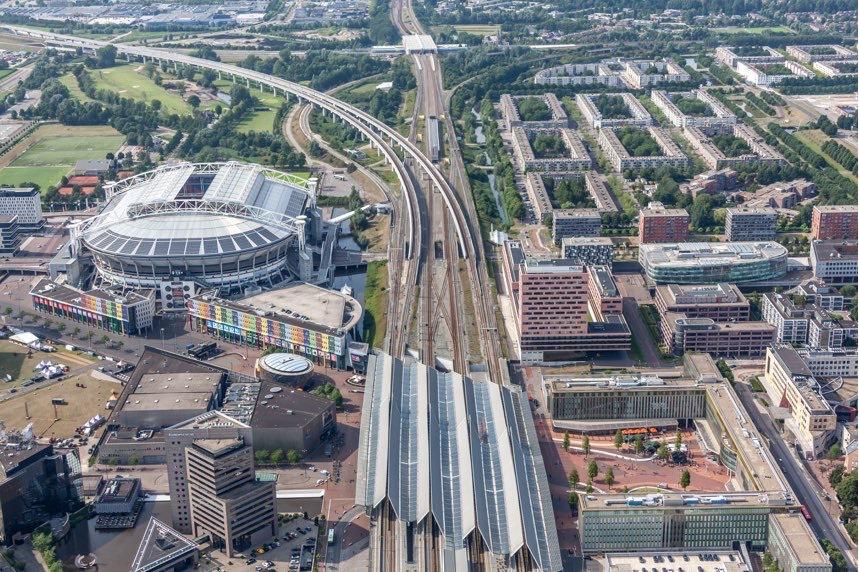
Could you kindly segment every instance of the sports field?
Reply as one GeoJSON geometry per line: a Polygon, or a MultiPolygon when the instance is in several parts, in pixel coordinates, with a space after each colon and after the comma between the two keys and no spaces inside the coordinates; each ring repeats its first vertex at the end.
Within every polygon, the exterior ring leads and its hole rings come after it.
{"type": "Polygon", "coordinates": [[[116,152],[126,138],[110,126],[66,126],[52,124],[39,127],[34,133],[27,137],[0,159],[0,186],[17,186],[25,182],[36,182],[43,191],[57,183],[61,177],[70,171],[76,161],[82,159],[103,159],[108,152],[116,152]]]}
{"type": "Polygon", "coordinates": [[[146,75],[141,64],[131,64],[106,69],[90,70],[90,75],[95,83],[97,89],[104,89],[113,91],[124,97],[149,103],[155,99],[160,101],[164,110],[168,113],[187,114],[191,113],[191,108],[180,95],[173,93],[158,85],[146,75]]]}

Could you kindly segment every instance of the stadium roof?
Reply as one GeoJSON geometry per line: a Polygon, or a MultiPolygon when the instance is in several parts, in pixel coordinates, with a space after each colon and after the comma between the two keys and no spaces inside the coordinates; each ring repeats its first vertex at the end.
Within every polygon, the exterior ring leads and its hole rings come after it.
{"type": "Polygon", "coordinates": [[[476,529],[493,554],[508,558],[526,545],[538,570],[561,570],[560,551],[546,475],[526,396],[518,388],[473,380],[456,373],[445,373],[412,361],[405,362],[384,353],[370,354],[360,435],[355,504],[374,508],[387,498],[399,520],[417,523],[431,512],[443,536],[443,559],[454,567],[466,557],[467,537],[476,529]]]}

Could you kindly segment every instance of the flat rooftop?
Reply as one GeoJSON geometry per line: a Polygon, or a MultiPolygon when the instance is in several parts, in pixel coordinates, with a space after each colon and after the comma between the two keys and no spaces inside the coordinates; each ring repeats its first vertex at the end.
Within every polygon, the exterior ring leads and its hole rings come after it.
{"type": "Polygon", "coordinates": [[[613,246],[612,238],[606,237],[566,237],[562,239],[562,247],[571,246],[613,246]]]}
{"type": "Polygon", "coordinates": [[[779,526],[799,566],[830,566],[830,561],[827,555],[822,551],[821,547],[810,530],[803,516],[797,512],[792,513],[780,513],[771,515],[771,521],[779,526]]]}
{"type": "Polygon", "coordinates": [[[603,390],[623,392],[665,390],[674,390],[680,388],[703,388],[698,381],[685,377],[674,377],[644,374],[640,375],[630,374],[598,377],[590,376],[577,377],[573,375],[555,374],[543,375],[543,380],[553,393],[563,393],[586,392],[597,390],[603,390]]]}
{"type": "Polygon", "coordinates": [[[149,394],[169,394],[174,393],[178,394],[213,393],[217,390],[221,377],[212,373],[180,373],[178,374],[154,374],[145,376],[140,380],[134,395],[149,394]]]}
{"type": "Polygon", "coordinates": [[[158,393],[132,394],[122,407],[122,411],[128,412],[141,411],[148,411],[192,410],[196,409],[204,413],[208,408],[213,396],[212,392],[184,393],[179,394],[167,392],[169,393],[158,393]]]}
{"type": "Polygon", "coordinates": [[[286,388],[279,392],[270,390],[279,387],[271,383],[262,383],[249,424],[256,428],[303,427],[325,412],[331,409],[333,404],[332,400],[299,390],[290,390],[286,388]]]}
{"type": "Polygon", "coordinates": [[[222,455],[238,448],[244,445],[243,439],[227,438],[218,439],[216,438],[212,438],[210,439],[194,439],[193,444],[197,447],[213,456],[217,456],[222,455]]]}
{"type": "Polygon", "coordinates": [[[664,551],[628,553],[609,553],[604,556],[605,566],[608,572],[650,572],[654,569],[661,570],[666,567],[670,570],[682,570],[702,572],[748,572],[753,568],[746,562],[738,551],[697,550],[672,552],[664,551]]]}
{"type": "Polygon", "coordinates": [[[115,477],[106,482],[101,493],[98,497],[97,502],[103,503],[126,502],[132,499],[139,489],[140,484],[140,480],[136,478],[125,478],[115,477]]]}
{"type": "Polygon", "coordinates": [[[619,292],[615,281],[609,267],[604,265],[598,265],[594,266],[589,266],[589,272],[590,276],[595,279],[603,296],[612,297],[619,296],[619,292]]]}
{"type": "Polygon", "coordinates": [[[595,208],[574,208],[570,209],[553,209],[553,216],[557,219],[595,218],[596,219],[601,219],[601,214],[599,210],[595,208]]]}
{"type": "Polygon", "coordinates": [[[693,305],[708,304],[706,305],[748,303],[746,298],[735,284],[720,283],[709,285],[690,285],[672,284],[660,285],[656,287],[658,297],[673,305],[693,305]]]}
{"type": "Polygon", "coordinates": [[[859,209],[856,205],[815,205],[813,210],[825,213],[856,213],[859,209]]]}
{"type": "MultiPolygon", "coordinates": [[[[768,495],[754,492],[715,492],[713,493],[654,493],[637,495],[627,493],[605,494],[581,494],[581,505],[584,510],[597,510],[623,507],[637,509],[665,509],[670,510],[682,507],[701,509],[715,509],[731,507],[741,507],[748,508],[753,507],[768,508],[772,506],[771,499],[768,495]]],[[[780,506],[777,501],[774,506],[780,506]]]]}
{"type": "Polygon", "coordinates": [[[740,263],[750,260],[787,258],[788,254],[786,248],[774,241],[763,241],[761,242],[731,242],[717,243],[693,242],[658,244],[646,244],[640,245],[640,258],[652,265],[670,264],[678,266],[697,266],[715,264],[725,265],[734,262],[740,263]]]}
{"type": "Polygon", "coordinates": [[[81,296],[88,296],[121,304],[134,304],[148,300],[151,290],[143,289],[141,293],[131,292],[117,292],[110,290],[97,289],[82,291],[65,284],[58,284],[46,278],[39,281],[31,291],[31,294],[37,294],[61,302],[73,305],[82,305],[81,296]]]}

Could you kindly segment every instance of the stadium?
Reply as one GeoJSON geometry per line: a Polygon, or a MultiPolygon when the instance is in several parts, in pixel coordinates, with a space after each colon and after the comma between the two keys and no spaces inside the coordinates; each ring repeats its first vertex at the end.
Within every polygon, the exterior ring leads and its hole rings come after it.
{"type": "Polygon", "coordinates": [[[229,162],[199,164],[183,163],[168,165],[122,180],[106,189],[108,200],[102,212],[73,229],[73,249],[90,251],[97,273],[96,279],[135,288],[155,288],[163,294],[182,281],[217,288],[222,295],[235,294],[255,285],[271,287],[292,277],[288,264],[288,255],[298,243],[303,245],[305,214],[313,204],[313,195],[303,179],[257,165],[229,162]]]}

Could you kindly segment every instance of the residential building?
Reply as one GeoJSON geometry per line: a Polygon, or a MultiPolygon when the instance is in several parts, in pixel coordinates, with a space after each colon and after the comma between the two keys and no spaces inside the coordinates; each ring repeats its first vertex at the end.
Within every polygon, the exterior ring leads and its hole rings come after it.
{"type": "Polygon", "coordinates": [[[814,73],[796,62],[786,61],[775,63],[753,63],[741,60],[736,63],[736,70],[750,85],[763,86],[776,85],[788,78],[798,77],[803,78],[814,77],[814,73]]]}
{"type": "Polygon", "coordinates": [[[794,207],[804,199],[813,197],[819,191],[814,183],[801,179],[797,179],[789,182],[778,182],[762,187],[753,193],[743,192],[735,193],[734,197],[741,199],[745,207],[750,208],[761,207],[790,208],[794,207]]]}
{"type": "Polygon", "coordinates": [[[801,307],[789,296],[778,293],[768,292],[761,299],[761,313],[763,320],[776,327],[776,341],[781,343],[802,344],[806,343],[808,339],[809,321],[809,312],[804,303],[801,307]]]}
{"type": "Polygon", "coordinates": [[[793,292],[801,295],[821,309],[832,311],[839,311],[844,309],[844,297],[837,288],[825,285],[822,280],[816,279],[797,287],[793,292]]]}
{"type": "Polygon", "coordinates": [[[513,149],[519,168],[524,171],[535,172],[558,172],[581,171],[590,170],[593,166],[593,162],[583,142],[573,130],[568,128],[538,128],[517,126],[512,128],[512,135],[513,149]],[[557,136],[564,143],[565,151],[564,155],[539,157],[535,153],[531,143],[531,138],[542,133],[557,136]]]}
{"type": "Polygon", "coordinates": [[[728,241],[747,241],[770,240],[775,239],[778,214],[775,209],[769,208],[734,207],[726,209],[725,232],[728,241]]]}
{"type": "Polygon", "coordinates": [[[859,373],[859,362],[857,362],[857,352],[855,348],[834,349],[830,348],[799,348],[797,353],[815,378],[824,379],[841,377],[848,378],[856,378],[859,373]]]}
{"type": "Polygon", "coordinates": [[[607,60],[602,62],[577,64],[567,64],[539,70],[535,75],[534,83],[538,85],[604,85],[612,87],[616,87],[624,85],[619,75],[623,69],[623,65],[617,61],[607,60]]]}
{"type": "Polygon", "coordinates": [[[745,165],[770,164],[785,164],[786,160],[774,147],[769,144],[751,128],[743,124],[715,125],[706,128],[689,125],[683,129],[683,135],[711,169],[721,169],[729,167],[739,167],[745,165]],[[728,156],[715,144],[711,138],[717,135],[730,135],[745,142],[750,151],[736,156],[728,156]]]}
{"type": "Polygon", "coordinates": [[[760,379],[772,403],[779,407],[787,408],[791,415],[786,422],[786,427],[793,435],[797,444],[808,458],[815,458],[825,451],[830,442],[836,427],[836,417],[832,408],[820,393],[819,385],[813,374],[795,349],[787,345],[780,345],[766,349],[764,376],[760,379]]]}
{"type": "Polygon", "coordinates": [[[606,157],[616,171],[621,172],[628,170],[634,170],[646,168],[658,168],[663,166],[676,167],[684,167],[688,165],[689,159],[674,141],[666,130],[660,127],[650,126],[646,128],[648,133],[661,149],[662,155],[633,155],[624,146],[618,138],[614,130],[610,128],[599,129],[598,142],[606,157]]]}
{"type": "Polygon", "coordinates": [[[556,209],[552,211],[552,226],[553,238],[556,244],[560,244],[563,239],[570,237],[599,237],[601,229],[601,213],[596,209],[556,209]]]}
{"type": "Polygon", "coordinates": [[[717,125],[728,126],[736,124],[737,120],[736,116],[716,98],[704,89],[697,89],[690,92],[672,93],[660,90],[652,90],[651,98],[656,106],[663,112],[666,117],[674,126],[682,128],[689,126],[703,127],[705,128],[717,125]],[[674,102],[677,96],[702,102],[709,108],[709,113],[696,115],[687,114],[680,110],[674,102]]]}
{"type": "Polygon", "coordinates": [[[666,345],[671,353],[681,355],[687,352],[705,352],[722,357],[754,357],[762,355],[768,346],[775,342],[775,327],[765,322],[754,321],[734,322],[718,322],[710,318],[690,318],[682,313],[669,312],[663,315],[663,330],[666,345]]]}
{"type": "Polygon", "coordinates": [[[670,83],[682,83],[689,82],[692,77],[679,65],[670,60],[635,60],[625,62],[625,67],[621,77],[631,87],[635,89],[644,89],[652,86],[670,83]]]}
{"type": "Polygon", "coordinates": [[[856,56],[856,52],[841,46],[835,44],[821,45],[816,44],[814,45],[803,45],[787,46],[787,55],[804,63],[809,63],[821,61],[843,60],[851,58],[855,60],[856,56]]]}
{"type": "Polygon", "coordinates": [[[817,240],[857,240],[857,219],[859,219],[859,210],[856,205],[814,205],[812,213],[812,220],[811,233],[813,238],[817,240]]]}
{"type": "Polygon", "coordinates": [[[736,53],[739,49],[733,47],[721,46],[715,49],[715,56],[717,60],[732,69],[736,67],[738,60],[754,63],[774,63],[783,62],[785,59],[784,55],[772,48],[765,46],[759,48],[760,53],[755,55],[746,55],[744,52],[736,53]]]}
{"type": "Polygon", "coordinates": [[[124,292],[120,289],[94,289],[85,291],[73,287],[65,283],[58,283],[46,278],[39,281],[30,292],[34,309],[62,318],[69,319],[112,332],[128,335],[139,335],[150,330],[155,312],[155,291],[150,289],[137,289],[133,291],[124,292]]]}
{"type": "Polygon", "coordinates": [[[569,127],[569,119],[563,106],[553,93],[547,93],[541,96],[515,96],[508,94],[502,94],[500,100],[500,105],[502,116],[505,122],[505,126],[508,131],[516,127],[526,125],[532,128],[541,128],[558,129],[569,127]],[[522,120],[519,112],[517,101],[533,98],[541,99],[545,104],[549,110],[551,117],[550,119],[538,121],[526,121],[522,120]]]}
{"type": "Polygon", "coordinates": [[[729,168],[712,170],[696,175],[691,182],[681,185],[681,190],[689,194],[694,198],[700,193],[713,194],[732,191],[738,187],[739,183],[737,177],[737,172],[729,168]]]}
{"type": "Polygon", "coordinates": [[[17,215],[0,215],[0,254],[13,255],[18,252],[20,243],[19,228],[17,221],[17,215]]]}
{"type": "Polygon", "coordinates": [[[580,265],[584,266],[591,265],[611,265],[613,259],[614,247],[612,240],[607,237],[597,237],[573,237],[565,238],[561,241],[563,254],[564,258],[568,260],[569,264],[580,265]]]}
{"type": "Polygon", "coordinates": [[[639,100],[629,93],[587,94],[580,93],[575,96],[576,104],[590,127],[597,129],[608,127],[633,126],[646,127],[653,124],[653,120],[648,111],[639,100]],[[629,113],[629,117],[603,117],[593,100],[599,97],[607,97],[620,98],[629,113]]]}
{"type": "Polygon", "coordinates": [[[814,348],[841,348],[847,339],[856,340],[856,332],[857,326],[855,322],[841,319],[819,308],[814,308],[810,316],[809,325],[808,346],[814,348]]]}
{"type": "Polygon", "coordinates": [[[639,261],[648,279],[656,283],[709,284],[722,282],[737,283],[766,280],[783,276],[787,270],[788,252],[783,246],[775,242],[728,242],[724,243],[694,243],[642,244],[639,248],[639,261]]]}
{"type": "Polygon", "coordinates": [[[845,283],[857,283],[857,254],[857,240],[831,241],[823,241],[813,240],[811,246],[810,258],[814,276],[822,279],[828,283],[840,284],[845,283]]]}
{"type": "Polygon", "coordinates": [[[641,210],[639,214],[639,238],[640,244],[684,242],[688,237],[690,217],[685,209],[670,209],[657,202],[651,202],[646,209],[641,210]]]}
{"type": "Polygon", "coordinates": [[[40,192],[34,188],[11,188],[5,187],[0,189],[0,215],[16,216],[19,229],[22,232],[40,231],[44,226],[45,220],[42,212],[40,192]]]}

